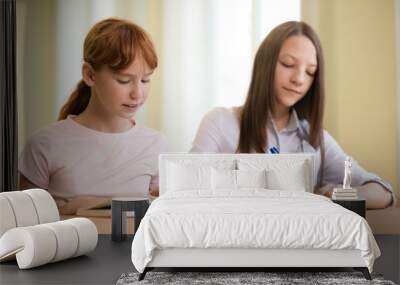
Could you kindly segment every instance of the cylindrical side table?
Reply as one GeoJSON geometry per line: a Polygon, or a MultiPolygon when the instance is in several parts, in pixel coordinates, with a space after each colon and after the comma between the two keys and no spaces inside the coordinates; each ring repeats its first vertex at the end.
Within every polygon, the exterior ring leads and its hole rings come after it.
{"type": "Polygon", "coordinates": [[[112,199],[112,206],[111,204],[112,212],[112,236],[111,234],[112,241],[122,241],[126,239],[127,225],[127,215],[126,211],[134,211],[135,231],[136,232],[138,228],[142,218],[143,218],[149,206],[149,202],[148,198],[124,197],[117,197],[112,199]]]}

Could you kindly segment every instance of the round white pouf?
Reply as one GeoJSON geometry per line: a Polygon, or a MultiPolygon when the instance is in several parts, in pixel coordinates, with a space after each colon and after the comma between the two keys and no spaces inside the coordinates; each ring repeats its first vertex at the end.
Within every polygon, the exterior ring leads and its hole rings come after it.
{"type": "Polygon", "coordinates": [[[42,265],[51,262],[55,255],[57,248],[57,241],[55,236],[51,229],[43,227],[40,224],[35,226],[23,227],[14,228],[6,232],[0,239],[0,260],[8,256],[6,255],[16,255],[17,262],[20,269],[26,269],[42,265]]]}

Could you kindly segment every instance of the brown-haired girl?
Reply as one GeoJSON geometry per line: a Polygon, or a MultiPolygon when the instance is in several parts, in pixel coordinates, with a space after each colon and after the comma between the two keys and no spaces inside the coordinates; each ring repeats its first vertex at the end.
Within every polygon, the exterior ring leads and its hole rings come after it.
{"type": "MultiPolygon", "coordinates": [[[[216,108],[212,110],[203,118],[193,144],[191,152],[247,153],[282,153],[315,152],[319,171],[316,192],[330,197],[335,186],[343,181],[343,165],[347,156],[337,143],[322,126],[324,109],[324,62],[321,44],[317,35],[310,26],[303,22],[291,21],[275,27],[264,40],[258,50],[255,58],[250,85],[247,97],[243,106],[231,108],[216,108]]],[[[383,208],[393,203],[394,199],[390,185],[375,175],[366,171],[354,161],[352,169],[352,186],[357,187],[360,196],[366,198],[367,208],[383,208]]]]}
{"type": "Polygon", "coordinates": [[[82,78],[66,103],[60,111],[59,121],[36,132],[24,148],[19,161],[20,185],[22,189],[35,187],[46,189],[55,197],[60,207],[61,213],[74,213],[78,207],[88,207],[98,204],[112,196],[124,196],[147,197],[150,189],[156,195],[158,191],[158,168],[157,161],[159,153],[166,150],[166,140],[162,134],[154,130],[137,125],[135,121],[135,113],[145,102],[149,94],[151,76],[157,65],[158,60],[151,39],[142,28],[127,20],[112,18],[97,22],[87,34],[84,44],[82,72],[82,78]]]}

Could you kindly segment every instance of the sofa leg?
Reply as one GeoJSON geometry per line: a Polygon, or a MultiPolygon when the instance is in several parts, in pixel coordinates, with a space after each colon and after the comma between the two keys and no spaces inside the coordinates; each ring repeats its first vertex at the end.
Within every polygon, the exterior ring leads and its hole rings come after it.
{"type": "Polygon", "coordinates": [[[139,274],[138,281],[140,281],[144,279],[146,274],[148,270],[146,267],[143,272],[139,274]]]}
{"type": "Polygon", "coordinates": [[[357,267],[353,269],[356,269],[354,270],[360,271],[362,272],[366,280],[372,280],[371,276],[367,267],[357,267]]]}

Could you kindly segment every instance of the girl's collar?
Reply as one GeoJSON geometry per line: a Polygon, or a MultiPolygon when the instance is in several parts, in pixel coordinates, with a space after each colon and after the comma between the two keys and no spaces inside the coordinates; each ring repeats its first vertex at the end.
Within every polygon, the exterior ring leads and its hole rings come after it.
{"type": "Polygon", "coordinates": [[[268,117],[274,129],[277,133],[286,132],[291,132],[296,131],[299,129],[301,129],[300,123],[296,110],[292,108],[290,112],[290,114],[287,126],[283,129],[279,131],[277,129],[273,118],[270,112],[268,115],[268,117]]]}

